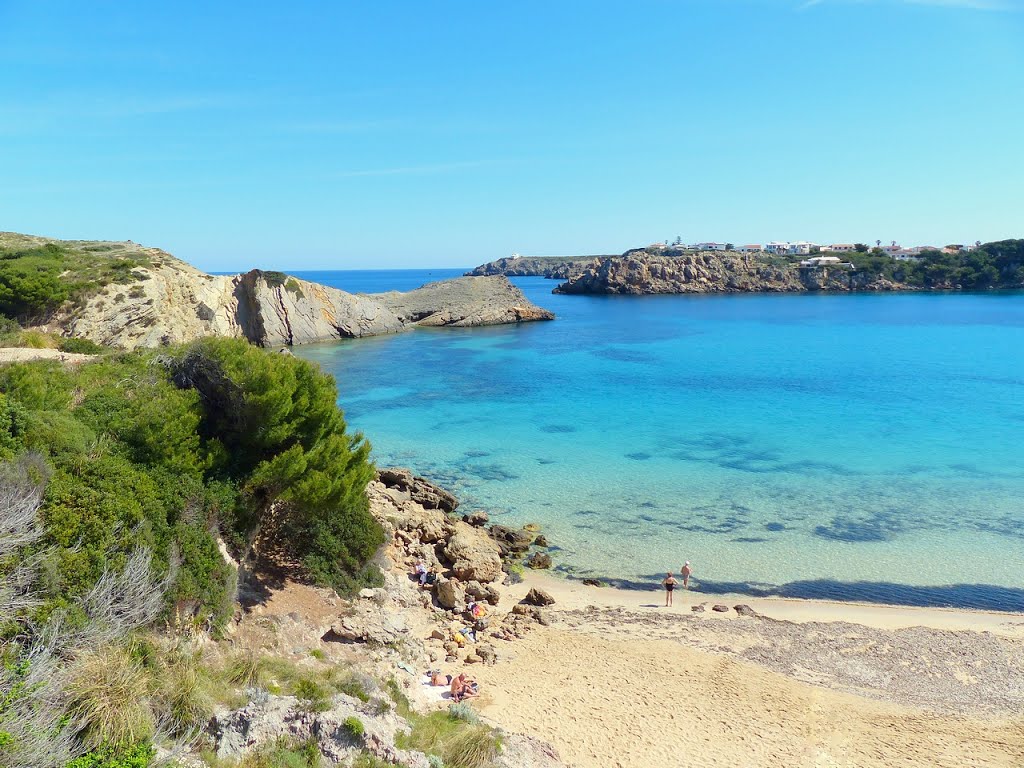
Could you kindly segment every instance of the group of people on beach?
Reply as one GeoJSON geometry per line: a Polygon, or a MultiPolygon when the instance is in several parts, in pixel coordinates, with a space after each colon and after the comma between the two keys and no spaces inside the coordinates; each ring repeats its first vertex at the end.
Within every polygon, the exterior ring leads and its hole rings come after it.
{"type": "MultiPolygon", "coordinates": [[[[665,601],[665,607],[671,607],[673,604],[673,593],[676,587],[680,582],[675,577],[673,573],[669,571],[662,583],[666,593],[665,601]]],[[[690,575],[692,574],[692,568],[690,562],[686,561],[680,570],[680,575],[683,588],[688,589],[690,575]]]]}
{"type": "Polygon", "coordinates": [[[468,677],[463,673],[456,676],[442,674],[439,670],[428,672],[431,686],[448,686],[451,700],[457,703],[479,695],[479,687],[476,681],[468,677]]]}

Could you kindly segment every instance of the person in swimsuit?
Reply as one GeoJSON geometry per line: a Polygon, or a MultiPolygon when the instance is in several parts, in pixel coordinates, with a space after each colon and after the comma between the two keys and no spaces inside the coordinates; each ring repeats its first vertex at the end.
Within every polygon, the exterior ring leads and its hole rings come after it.
{"type": "Polygon", "coordinates": [[[692,568],[689,561],[686,561],[681,569],[682,582],[684,589],[688,589],[688,584],[689,578],[692,573],[692,568]]]}
{"type": "Polygon", "coordinates": [[[665,579],[663,579],[662,584],[666,591],[666,598],[665,607],[671,607],[672,605],[673,591],[678,582],[674,577],[672,573],[668,572],[665,579]]]}

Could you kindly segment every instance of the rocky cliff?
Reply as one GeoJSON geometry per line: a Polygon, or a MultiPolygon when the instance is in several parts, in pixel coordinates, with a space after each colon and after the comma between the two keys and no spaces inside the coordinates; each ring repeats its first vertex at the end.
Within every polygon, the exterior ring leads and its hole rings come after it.
{"type": "Polygon", "coordinates": [[[256,270],[233,276],[208,275],[160,250],[129,243],[96,243],[32,238],[31,246],[54,242],[87,256],[101,251],[111,257],[135,259],[128,281],[98,285],[61,309],[50,322],[50,329],[71,336],[86,338],[100,344],[130,349],[180,343],[211,335],[243,337],[263,346],[293,345],[336,339],[398,333],[418,325],[464,327],[553,319],[553,314],[533,304],[503,276],[459,278],[430,284],[409,293],[353,294],[280,273],[256,270]]]}
{"type": "Polygon", "coordinates": [[[553,279],[568,279],[578,276],[589,267],[611,257],[606,255],[598,256],[562,257],[536,257],[502,258],[479,266],[465,274],[469,276],[499,275],[512,276],[541,276],[553,279]]]}
{"type": "Polygon", "coordinates": [[[579,275],[556,287],[553,292],[567,294],[624,294],[631,295],[734,292],[784,292],[874,290],[898,290],[906,287],[884,280],[869,280],[848,267],[817,267],[805,268],[790,264],[775,264],[759,256],[735,253],[701,252],[666,250],[655,254],[641,250],[593,263],[579,275]]]}

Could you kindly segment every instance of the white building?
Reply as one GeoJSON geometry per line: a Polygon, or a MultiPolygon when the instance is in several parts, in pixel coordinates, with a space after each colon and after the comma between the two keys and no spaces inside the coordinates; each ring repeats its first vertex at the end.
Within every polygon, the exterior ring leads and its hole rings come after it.
{"type": "Polygon", "coordinates": [[[768,253],[777,255],[788,253],[790,246],[790,242],[771,242],[764,246],[764,251],[768,253]]]}
{"type": "Polygon", "coordinates": [[[843,243],[835,243],[828,246],[826,250],[833,252],[851,252],[856,251],[855,244],[843,243]]]}
{"type": "Polygon", "coordinates": [[[694,248],[701,251],[724,251],[728,250],[728,244],[724,243],[708,242],[703,243],[694,244],[694,248]]]}
{"type": "Polygon", "coordinates": [[[786,252],[791,255],[808,255],[821,249],[821,246],[815,243],[804,241],[789,243],[789,247],[786,252]]]}
{"type": "Polygon", "coordinates": [[[763,251],[763,246],[759,244],[747,244],[738,246],[735,250],[742,253],[755,253],[763,251]]]}
{"type": "Polygon", "coordinates": [[[808,267],[828,266],[833,265],[839,265],[842,263],[839,257],[833,256],[818,256],[800,261],[801,266],[808,267]]]}

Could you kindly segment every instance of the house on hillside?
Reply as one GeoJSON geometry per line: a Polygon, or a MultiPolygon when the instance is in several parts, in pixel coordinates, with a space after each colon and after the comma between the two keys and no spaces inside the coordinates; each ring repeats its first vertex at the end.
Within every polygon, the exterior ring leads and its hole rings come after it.
{"type": "Polygon", "coordinates": [[[781,242],[773,241],[764,246],[764,251],[770,254],[779,255],[788,253],[790,246],[790,242],[781,242]]]}
{"type": "Polygon", "coordinates": [[[762,245],[758,244],[747,244],[738,246],[735,250],[742,253],[757,253],[762,251],[763,249],[762,245]]]}
{"type": "Polygon", "coordinates": [[[699,243],[694,246],[697,250],[704,251],[724,251],[728,250],[728,243],[704,242],[706,243],[699,243]]]}
{"type": "Polygon", "coordinates": [[[826,250],[833,252],[843,253],[844,252],[852,252],[856,250],[855,244],[843,243],[835,243],[828,246],[826,250]]]}
{"type": "Polygon", "coordinates": [[[834,256],[815,256],[801,261],[799,266],[808,267],[837,266],[842,264],[841,258],[834,256]]]}
{"type": "Polygon", "coordinates": [[[815,253],[821,250],[821,246],[815,243],[804,241],[799,241],[797,242],[790,243],[786,253],[790,255],[808,255],[812,253],[815,253]]]}

